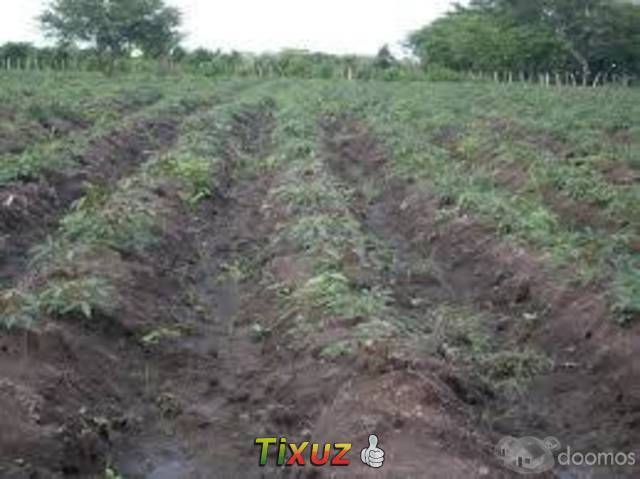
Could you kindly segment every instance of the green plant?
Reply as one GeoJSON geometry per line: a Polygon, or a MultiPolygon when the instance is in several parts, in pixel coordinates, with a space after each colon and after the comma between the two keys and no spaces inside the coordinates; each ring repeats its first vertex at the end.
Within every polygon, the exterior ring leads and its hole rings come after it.
{"type": "Polygon", "coordinates": [[[352,355],[356,349],[356,345],[355,345],[353,340],[339,340],[341,341],[336,341],[326,346],[321,350],[320,355],[323,359],[334,360],[338,358],[352,355]]]}
{"type": "Polygon", "coordinates": [[[622,324],[627,324],[640,317],[640,266],[640,258],[638,254],[636,257],[632,257],[625,261],[618,271],[614,280],[613,288],[614,302],[613,307],[617,320],[622,324]]]}
{"type": "Polygon", "coordinates": [[[140,250],[154,243],[155,212],[146,205],[137,201],[134,194],[127,195],[126,191],[116,194],[103,205],[99,207],[91,202],[79,202],[72,213],[61,220],[61,233],[63,238],[69,242],[82,243],[93,245],[103,245],[122,250],[140,250]]]}
{"type": "Polygon", "coordinates": [[[383,317],[387,311],[387,306],[391,301],[390,291],[379,289],[362,290],[353,288],[348,279],[343,273],[327,271],[308,280],[305,285],[294,293],[294,298],[301,306],[314,309],[322,315],[333,315],[346,318],[360,317],[369,318],[383,317]]]}
{"type": "Polygon", "coordinates": [[[220,267],[222,271],[218,278],[217,278],[219,282],[224,282],[228,280],[239,283],[251,277],[254,272],[255,264],[251,258],[244,256],[235,259],[231,262],[225,263],[220,267]]]}
{"type": "Polygon", "coordinates": [[[107,313],[113,310],[116,296],[114,289],[106,279],[95,277],[86,277],[74,279],[55,279],[48,282],[44,288],[36,293],[35,298],[38,310],[46,314],[63,317],[72,314],[78,314],[83,316],[87,319],[91,319],[96,312],[107,313]]]}
{"type": "Polygon", "coordinates": [[[330,249],[345,251],[348,247],[361,251],[363,247],[363,237],[358,223],[348,216],[323,214],[321,213],[309,216],[303,216],[294,221],[286,230],[286,236],[304,249],[310,252],[316,253],[330,249]]]}
{"type": "Polygon", "coordinates": [[[145,335],[141,338],[141,342],[145,345],[156,345],[166,340],[175,339],[181,337],[182,333],[181,329],[165,327],[161,327],[150,332],[145,335]]]}
{"type": "MultiPolygon", "coordinates": [[[[338,189],[329,184],[327,179],[323,177],[316,178],[312,181],[303,183],[297,180],[297,175],[304,173],[299,169],[294,169],[296,175],[292,175],[291,180],[286,184],[275,189],[273,192],[274,197],[284,202],[292,208],[300,209],[301,208],[306,211],[315,212],[326,210],[337,210],[342,209],[348,204],[351,195],[351,191],[338,189]]],[[[307,171],[313,171],[310,167],[307,171]]]]}
{"type": "Polygon", "coordinates": [[[440,354],[453,363],[466,368],[475,376],[481,379],[488,387],[506,394],[520,394],[526,387],[532,378],[549,370],[553,364],[550,358],[541,352],[528,347],[519,348],[504,344],[497,340],[491,323],[492,319],[489,315],[479,314],[470,309],[448,306],[440,306],[432,312],[430,320],[431,332],[426,334],[425,341],[430,352],[440,354]]]}
{"type": "Polygon", "coordinates": [[[532,379],[551,370],[553,366],[553,361],[543,353],[530,348],[512,349],[484,355],[479,358],[478,365],[481,377],[492,387],[499,390],[508,395],[519,395],[523,393],[532,379]]]}
{"type": "Polygon", "coordinates": [[[198,203],[201,200],[208,197],[212,194],[213,182],[213,169],[217,161],[194,155],[188,152],[167,154],[161,161],[161,166],[165,173],[169,175],[184,181],[188,188],[187,197],[187,201],[192,204],[198,203]]]}
{"type": "Polygon", "coordinates": [[[11,289],[0,292],[0,326],[8,329],[19,328],[26,329],[30,327],[36,318],[38,311],[38,304],[37,300],[33,295],[18,289],[11,289]]]}

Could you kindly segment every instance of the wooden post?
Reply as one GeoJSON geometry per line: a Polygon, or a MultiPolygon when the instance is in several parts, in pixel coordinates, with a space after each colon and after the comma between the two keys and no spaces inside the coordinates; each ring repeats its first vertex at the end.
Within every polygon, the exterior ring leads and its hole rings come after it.
{"type": "Polygon", "coordinates": [[[600,79],[602,75],[602,74],[600,71],[595,77],[592,86],[593,88],[597,87],[599,83],[600,79]]]}

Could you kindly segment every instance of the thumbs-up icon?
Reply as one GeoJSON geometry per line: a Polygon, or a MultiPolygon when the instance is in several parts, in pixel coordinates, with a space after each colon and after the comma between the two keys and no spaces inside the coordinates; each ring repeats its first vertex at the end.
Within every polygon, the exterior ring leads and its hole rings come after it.
{"type": "Polygon", "coordinates": [[[369,466],[374,468],[378,468],[382,467],[384,459],[384,451],[378,448],[378,437],[375,435],[369,435],[369,447],[362,450],[361,455],[361,459],[363,463],[369,466]]]}

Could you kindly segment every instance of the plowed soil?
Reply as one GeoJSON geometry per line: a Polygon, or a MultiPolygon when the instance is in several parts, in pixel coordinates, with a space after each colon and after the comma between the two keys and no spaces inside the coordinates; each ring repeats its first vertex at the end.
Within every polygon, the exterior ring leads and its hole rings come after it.
{"type": "MultiPolygon", "coordinates": [[[[273,285],[300,285],[312,278],[310,268],[296,248],[281,239],[281,226],[293,214],[273,200],[273,191],[290,180],[283,166],[264,173],[240,173],[240,163],[268,158],[278,149],[276,103],[268,101],[236,111],[225,137],[216,192],[195,207],[184,203],[171,181],[155,189],[149,201],[170,212],[155,245],[142,253],[129,255],[105,254],[94,268],[112,271],[122,303],[112,314],[88,322],[78,317],[48,318],[32,330],[0,334],[0,477],[15,479],[79,477],[104,478],[109,467],[128,479],[309,477],[470,478],[517,478],[498,464],[492,447],[502,435],[541,434],[552,431],[565,442],[584,449],[632,448],[640,442],[637,377],[640,342],[636,331],[623,331],[608,321],[606,300],[594,284],[590,289],[561,284],[554,280],[564,272],[551,269],[530,252],[504,246],[492,230],[471,215],[441,225],[436,216],[447,201],[408,182],[384,179],[391,155],[363,122],[351,118],[321,119],[317,129],[317,154],[332,180],[355,191],[348,208],[361,232],[389,246],[394,265],[383,272],[354,261],[348,278],[366,290],[390,290],[389,306],[395,315],[419,317],[444,304],[471,305],[486,315],[498,347],[533,345],[556,359],[554,368],[536,378],[526,395],[508,400],[486,386],[442,350],[434,354],[403,349],[404,340],[362,341],[355,356],[324,357],[323,348],[344,338],[365,318],[334,318],[305,336],[291,337],[292,315],[282,311],[282,302],[273,285]],[[273,454],[267,467],[258,467],[259,448],[253,442],[259,436],[280,436],[295,442],[353,442],[349,467],[276,467],[273,454]],[[375,471],[360,462],[360,451],[375,432],[385,453],[385,467],[375,471]],[[181,332],[160,343],[138,341],[140,336],[158,328],[181,332]],[[381,183],[381,194],[371,200],[363,189],[364,179],[381,183]],[[418,272],[416,265],[428,259],[430,270],[418,272]],[[537,323],[522,325],[522,317],[536,316],[537,323]],[[247,266],[239,275],[232,265],[247,266]]],[[[71,204],[85,194],[89,183],[107,185],[127,176],[151,154],[173,145],[180,133],[176,119],[156,119],[113,132],[92,144],[73,175],[62,174],[10,186],[0,191],[0,284],[13,285],[29,274],[28,250],[52,233],[71,204]]],[[[538,477],[580,477],[572,471],[538,477]]]]}

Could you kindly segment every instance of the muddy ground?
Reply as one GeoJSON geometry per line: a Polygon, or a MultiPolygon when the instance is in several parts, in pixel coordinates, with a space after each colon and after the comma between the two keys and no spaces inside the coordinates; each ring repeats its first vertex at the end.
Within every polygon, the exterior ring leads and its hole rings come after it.
{"type": "MultiPolygon", "coordinates": [[[[535,344],[556,358],[557,367],[537,380],[525,396],[504,404],[443,352],[398,351],[402,342],[362,344],[356,357],[325,358],[302,337],[291,337],[272,280],[303,282],[310,276],[296,249],[279,241],[278,226],[291,214],[274,202],[270,192],[288,179],[280,167],[265,174],[238,174],[239,159],[262,159],[274,151],[274,103],[247,106],[233,117],[216,183],[222,188],[195,209],[186,205],[170,182],[155,190],[153,200],[171,212],[158,244],[141,254],[104,256],[101,265],[117,272],[121,306],[111,314],[88,323],[80,318],[45,318],[36,330],[0,335],[0,476],[10,478],[104,477],[109,467],[128,479],[293,477],[488,478],[517,477],[496,464],[492,448],[502,434],[555,434],[578,448],[631,447],[638,442],[638,392],[631,387],[637,374],[637,333],[617,330],[606,320],[606,304],[598,291],[557,286],[552,272],[528,253],[504,249],[495,239],[492,232],[469,216],[440,227],[434,217],[447,201],[399,181],[383,181],[389,153],[363,124],[351,119],[319,123],[317,141],[320,158],[334,178],[357,191],[350,209],[362,231],[388,244],[395,262],[390,272],[371,272],[356,263],[354,272],[370,289],[379,286],[391,290],[394,311],[418,317],[441,303],[472,304],[488,313],[500,344],[535,344]],[[282,436],[294,441],[353,442],[350,467],[259,468],[256,436],[282,436]],[[373,432],[379,435],[386,457],[383,470],[364,467],[358,456],[373,432]],[[382,194],[371,201],[360,189],[362,177],[383,182],[382,194]],[[180,332],[165,341],[141,343],[140,336],[158,328],[180,332]],[[427,254],[434,265],[429,273],[417,273],[413,267],[427,254]],[[235,275],[229,265],[248,262],[248,273],[235,275]],[[541,319],[533,325],[520,325],[525,314],[541,319]]],[[[70,203],[82,196],[86,179],[107,182],[125,176],[154,149],[169,146],[177,136],[176,123],[159,120],[115,133],[94,145],[77,177],[55,178],[16,185],[0,193],[4,210],[0,218],[6,246],[1,278],[12,284],[28,273],[25,260],[28,249],[50,232],[70,203]]],[[[338,340],[363,318],[335,318],[312,336],[320,344],[338,340]]],[[[563,478],[580,476],[567,471],[563,478]]]]}

